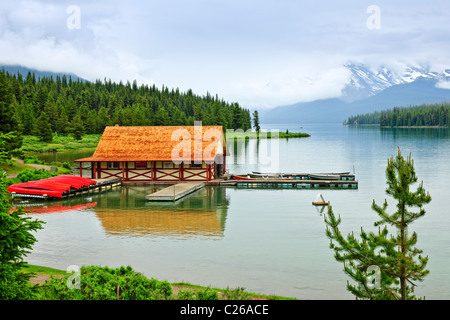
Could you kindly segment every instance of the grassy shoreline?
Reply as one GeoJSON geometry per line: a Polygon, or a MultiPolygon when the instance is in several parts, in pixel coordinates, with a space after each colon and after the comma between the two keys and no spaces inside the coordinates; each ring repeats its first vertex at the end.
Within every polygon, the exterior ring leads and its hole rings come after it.
{"type": "MultiPolygon", "coordinates": [[[[232,290],[228,288],[226,289],[215,288],[196,285],[186,282],[175,282],[170,284],[175,292],[182,290],[203,291],[208,290],[212,290],[221,293],[228,292],[232,292],[234,299],[245,300],[299,300],[295,298],[284,297],[276,295],[267,295],[255,293],[247,292],[242,289],[244,288],[239,288],[232,290]]],[[[69,275],[66,271],[48,267],[27,264],[25,268],[22,269],[22,272],[28,273],[32,273],[37,275],[41,274],[50,276],[61,277],[65,277],[69,275]]]]}
{"type": "Polygon", "coordinates": [[[26,154],[30,154],[44,152],[50,152],[68,150],[75,150],[96,148],[100,139],[101,135],[97,134],[88,134],[83,136],[81,140],[76,140],[70,135],[62,135],[54,136],[53,141],[48,143],[46,142],[40,141],[39,137],[28,135],[23,136],[23,142],[22,146],[20,150],[26,154]]]}
{"type": "Polygon", "coordinates": [[[285,139],[292,138],[306,138],[311,136],[307,133],[297,132],[262,132],[258,134],[257,132],[242,132],[236,131],[229,134],[225,134],[226,138],[231,139],[235,138],[236,139],[271,139],[273,135],[278,138],[287,138],[285,139]]]}

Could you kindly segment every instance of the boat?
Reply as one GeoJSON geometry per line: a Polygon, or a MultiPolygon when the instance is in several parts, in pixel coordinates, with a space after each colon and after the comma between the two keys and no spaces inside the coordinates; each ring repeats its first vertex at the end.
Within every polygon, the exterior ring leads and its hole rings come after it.
{"type": "Polygon", "coordinates": [[[241,175],[235,175],[234,177],[233,175],[233,180],[294,180],[291,178],[273,177],[265,177],[261,176],[257,177],[252,177],[249,175],[245,176],[241,175]]]}
{"type": "Polygon", "coordinates": [[[251,177],[259,178],[257,177],[266,178],[279,178],[283,179],[286,178],[282,175],[284,174],[276,173],[265,173],[254,171],[253,170],[251,174],[247,174],[251,177]]]}
{"type": "Polygon", "coordinates": [[[283,178],[282,176],[274,174],[266,174],[254,173],[250,173],[246,175],[252,178],[263,178],[261,179],[270,178],[283,178]]]}
{"type": "Polygon", "coordinates": [[[50,197],[61,198],[71,192],[97,183],[96,181],[82,177],[64,175],[54,177],[10,185],[7,189],[10,193],[14,193],[14,196],[24,196],[28,195],[40,197],[50,197]]]}
{"type": "Polygon", "coordinates": [[[327,174],[323,173],[325,174],[308,174],[308,178],[309,177],[313,179],[320,180],[340,180],[341,173],[340,175],[339,173],[333,174],[334,173],[327,174]]]}
{"type": "Polygon", "coordinates": [[[330,202],[325,201],[322,195],[322,194],[319,193],[317,196],[316,200],[312,202],[313,205],[318,206],[322,206],[329,205],[330,202]]]}
{"type": "Polygon", "coordinates": [[[339,180],[340,178],[340,176],[339,175],[325,174],[308,174],[308,178],[309,177],[316,180],[339,180]]]}

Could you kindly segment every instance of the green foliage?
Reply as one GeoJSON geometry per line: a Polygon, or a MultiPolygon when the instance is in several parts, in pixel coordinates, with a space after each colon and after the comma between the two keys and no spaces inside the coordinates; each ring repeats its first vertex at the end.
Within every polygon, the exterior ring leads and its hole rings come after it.
{"type": "Polygon", "coordinates": [[[250,295],[249,293],[245,291],[245,288],[241,287],[236,288],[234,289],[230,289],[228,286],[224,291],[222,295],[224,300],[245,300],[249,299],[250,295]]]}
{"type": "Polygon", "coordinates": [[[64,166],[62,167],[70,171],[71,172],[72,172],[72,168],[70,164],[71,163],[65,162],[64,162],[62,166],[64,166]]]}
{"type": "Polygon", "coordinates": [[[43,111],[42,111],[36,122],[36,126],[33,133],[37,136],[40,137],[40,140],[47,143],[52,141],[53,137],[53,135],[50,121],[48,115],[43,111]]]}
{"type": "Polygon", "coordinates": [[[17,183],[25,182],[43,179],[49,178],[57,175],[57,173],[55,172],[51,172],[47,170],[43,169],[26,169],[17,174],[16,178],[8,179],[8,183],[9,185],[17,183]]]}
{"type": "Polygon", "coordinates": [[[82,119],[81,118],[79,115],[76,115],[73,120],[72,128],[72,132],[75,139],[77,140],[81,140],[83,135],[85,131],[82,119]]]}
{"type": "Polygon", "coordinates": [[[150,279],[141,274],[134,271],[130,266],[113,269],[108,267],[92,266],[82,266],[79,275],[75,274],[69,274],[62,278],[53,278],[40,287],[37,292],[36,298],[48,300],[149,300],[163,300],[171,298],[173,293],[171,285],[165,281],[160,281],[152,278],[150,279]],[[76,276],[80,276],[79,288],[67,286],[76,276]]]}
{"type": "Polygon", "coordinates": [[[382,206],[377,205],[373,200],[372,209],[382,218],[373,225],[379,227],[378,233],[366,232],[361,228],[360,241],[357,240],[353,233],[344,238],[339,229],[340,217],[336,218],[330,205],[325,221],[327,226],[326,234],[330,241],[330,248],[334,250],[336,260],[344,263],[344,272],[354,280],[356,284],[347,284],[347,290],[360,299],[416,299],[413,293],[416,285],[413,281],[422,281],[429,272],[426,268],[428,258],[421,255],[422,251],[415,247],[417,240],[417,234],[408,235],[408,226],[426,213],[422,206],[432,201],[430,195],[426,193],[421,182],[415,191],[411,191],[410,187],[418,181],[411,156],[404,160],[399,148],[397,157],[390,157],[386,170],[387,186],[386,193],[394,198],[397,202],[397,210],[391,214],[386,211],[388,206],[386,199],[382,206]],[[391,226],[397,233],[390,236],[387,226],[391,226]],[[411,208],[419,208],[417,212],[412,211],[411,208]]]}
{"type": "Polygon", "coordinates": [[[350,125],[359,124],[357,125],[372,124],[379,125],[383,127],[421,126],[431,126],[450,127],[450,102],[445,103],[433,104],[426,104],[417,106],[405,107],[396,107],[390,110],[378,111],[371,113],[353,116],[348,118],[345,123],[350,125]]]}
{"type": "Polygon", "coordinates": [[[259,134],[260,130],[259,115],[257,110],[256,109],[253,113],[253,126],[258,134],[259,134]]]}
{"type": "Polygon", "coordinates": [[[38,134],[43,141],[52,141],[49,132],[60,134],[72,132],[76,138],[84,134],[101,134],[106,126],[118,124],[124,126],[183,125],[193,125],[194,120],[201,120],[204,125],[223,125],[225,129],[230,128],[236,129],[241,128],[245,131],[251,127],[250,111],[241,107],[236,103],[228,103],[208,93],[204,96],[194,95],[191,89],[182,94],[178,89],[170,90],[166,87],[158,88],[146,85],[139,86],[135,83],[114,83],[109,80],[91,82],[85,81],[72,81],[64,76],[54,79],[50,77],[42,77],[37,80],[34,74],[30,74],[25,78],[0,70],[0,132],[18,131],[22,135],[38,134]],[[80,116],[81,122],[75,117],[80,116]],[[74,124],[78,126],[75,131],[74,124]]]}
{"type": "Polygon", "coordinates": [[[31,251],[32,247],[37,240],[32,233],[42,228],[43,221],[34,220],[25,215],[22,208],[14,211],[10,212],[11,207],[7,198],[7,193],[6,186],[4,179],[0,178],[0,300],[7,300],[30,299],[33,295],[33,291],[28,282],[32,274],[21,271],[25,264],[23,258],[31,251]]]}
{"type": "Polygon", "coordinates": [[[81,140],[75,140],[72,135],[68,135],[58,134],[57,136],[55,135],[51,143],[47,143],[40,141],[37,137],[29,135],[23,136],[23,144],[20,150],[26,153],[49,152],[59,151],[66,150],[93,149],[97,146],[100,139],[100,136],[96,134],[83,135],[81,140]]]}
{"type": "Polygon", "coordinates": [[[21,158],[23,159],[25,164],[45,164],[44,161],[39,160],[35,155],[25,155],[21,158]]]}
{"type": "Polygon", "coordinates": [[[22,137],[18,136],[16,132],[10,132],[3,134],[5,133],[0,132],[0,164],[5,163],[12,158],[11,157],[11,156],[17,148],[21,146],[22,142],[22,137]]]}
{"type": "Polygon", "coordinates": [[[209,287],[205,288],[207,289],[201,290],[197,290],[196,293],[196,299],[199,300],[218,300],[219,298],[218,293],[216,290],[212,289],[209,287]]]}

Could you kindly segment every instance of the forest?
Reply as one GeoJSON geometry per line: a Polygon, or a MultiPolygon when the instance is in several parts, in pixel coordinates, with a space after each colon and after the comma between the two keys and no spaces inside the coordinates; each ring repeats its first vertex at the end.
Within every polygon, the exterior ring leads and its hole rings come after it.
{"type": "Polygon", "coordinates": [[[344,123],[346,125],[378,125],[381,127],[428,127],[432,126],[437,127],[450,127],[450,102],[441,102],[443,103],[428,104],[406,107],[396,107],[390,110],[380,111],[359,115],[349,117],[344,123]]]}
{"type": "Polygon", "coordinates": [[[208,93],[203,96],[195,94],[190,90],[183,92],[163,86],[159,89],[154,85],[138,85],[136,81],[123,83],[109,80],[91,82],[80,80],[72,81],[71,77],[62,76],[37,78],[34,73],[28,72],[27,76],[9,73],[3,69],[0,73],[0,134],[5,135],[13,131],[15,138],[4,136],[3,143],[20,144],[21,135],[35,135],[48,142],[56,135],[72,134],[78,140],[84,134],[101,134],[106,126],[117,124],[123,126],[150,126],[193,125],[195,121],[202,121],[202,125],[222,125],[226,129],[241,129],[245,131],[251,128],[251,118],[250,111],[242,107],[237,103],[229,103],[208,93]]]}

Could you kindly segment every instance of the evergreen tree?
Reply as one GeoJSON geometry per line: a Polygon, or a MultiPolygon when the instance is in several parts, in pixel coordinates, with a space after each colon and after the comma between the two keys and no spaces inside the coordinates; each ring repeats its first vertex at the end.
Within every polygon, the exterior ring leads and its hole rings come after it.
{"type": "Polygon", "coordinates": [[[196,104],[193,109],[193,116],[196,122],[197,121],[202,121],[203,119],[203,110],[201,105],[200,104],[196,104]]]}
{"type": "Polygon", "coordinates": [[[260,127],[258,111],[256,109],[253,113],[253,121],[254,127],[257,133],[258,135],[260,131],[260,127]]]}
{"type": "Polygon", "coordinates": [[[23,208],[10,212],[11,207],[7,195],[6,184],[3,178],[0,176],[0,300],[24,300],[32,298],[33,293],[29,281],[32,274],[23,273],[22,270],[26,263],[22,260],[30,251],[36,240],[32,233],[42,228],[43,221],[33,220],[24,214],[23,208]]]}
{"type": "Polygon", "coordinates": [[[57,125],[58,113],[57,106],[52,96],[50,94],[44,106],[44,111],[47,115],[49,117],[49,121],[53,132],[57,130],[57,125]]]}
{"type": "Polygon", "coordinates": [[[56,131],[59,133],[68,133],[69,131],[69,123],[68,118],[64,109],[62,109],[59,115],[59,117],[56,124],[56,131]]]}
{"type": "Polygon", "coordinates": [[[10,106],[13,100],[13,95],[11,86],[4,73],[0,72],[0,132],[6,133],[13,131],[17,129],[12,122],[12,118],[14,113],[13,109],[10,106]]]}
{"type": "Polygon", "coordinates": [[[43,111],[42,111],[36,122],[36,126],[34,129],[34,135],[40,137],[41,141],[47,142],[51,142],[53,139],[53,135],[51,125],[49,121],[48,115],[43,111]]]}
{"type": "Polygon", "coordinates": [[[0,132],[0,164],[7,163],[11,158],[12,154],[14,150],[20,148],[20,147],[22,143],[22,137],[16,132],[10,132],[5,134],[0,132]]]}
{"type": "Polygon", "coordinates": [[[104,83],[98,80],[94,83],[88,82],[73,81],[65,76],[57,76],[55,81],[52,77],[36,78],[35,73],[28,73],[26,80],[21,77],[20,73],[16,76],[0,70],[0,132],[19,131],[23,134],[31,134],[37,130],[36,118],[44,111],[47,116],[53,132],[63,132],[66,121],[72,122],[76,114],[79,114],[85,128],[85,133],[102,133],[105,126],[117,124],[124,125],[171,125],[192,124],[196,120],[202,121],[206,125],[221,125],[225,128],[251,128],[251,120],[249,112],[241,107],[236,103],[226,103],[216,95],[197,96],[189,89],[185,94],[178,89],[170,89],[164,86],[160,90],[154,85],[150,86],[144,85],[138,87],[136,81],[116,84],[105,79],[104,83]]]}
{"type": "Polygon", "coordinates": [[[34,113],[34,109],[31,104],[26,97],[24,97],[21,102],[19,106],[19,113],[21,121],[22,126],[21,127],[21,133],[24,135],[29,135],[33,134],[33,128],[35,127],[36,123],[36,118],[34,113]]]}
{"type": "Polygon", "coordinates": [[[413,281],[422,281],[429,271],[425,269],[429,258],[421,255],[422,251],[416,248],[417,234],[408,235],[408,226],[426,213],[422,206],[432,201],[430,195],[426,193],[421,182],[415,191],[410,191],[411,186],[418,181],[411,156],[404,160],[399,148],[397,157],[390,157],[386,170],[387,186],[386,193],[394,198],[397,202],[397,210],[391,214],[386,211],[388,206],[386,199],[382,206],[377,205],[373,200],[372,208],[381,219],[373,224],[379,228],[378,233],[371,232],[367,233],[361,228],[361,241],[357,240],[353,233],[344,238],[339,229],[340,216],[337,220],[330,205],[325,221],[327,226],[326,234],[330,241],[330,246],[335,252],[336,260],[344,263],[344,272],[350,276],[356,283],[355,285],[347,283],[347,289],[359,299],[415,299],[413,292],[416,285],[413,281]],[[388,225],[396,230],[396,234],[389,236],[388,225]],[[410,211],[414,207],[419,208],[417,212],[410,211]]]}
{"type": "Polygon", "coordinates": [[[100,130],[96,133],[102,133],[105,127],[111,125],[111,119],[108,112],[107,108],[106,108],[103,106],[102,106],[99,111],[98,116],[98,130],[100,130]]]}
{"type": "Polygon", "coordinates": [[[169,113],[166,110],[163,106],[159,106],[155,114],[155,123],[153,123],[157,126],[164,126],[169,125],[170,121],[169,113]]]}
{"type": "Polygon", "coordinates": [[[81,140],[83,135],[85,132],[84,124],[83,123],[81,119],[80,115],[77,114],[74,118],[72,124],[72,131],[73,135],[76,140],[81,140]]]}

